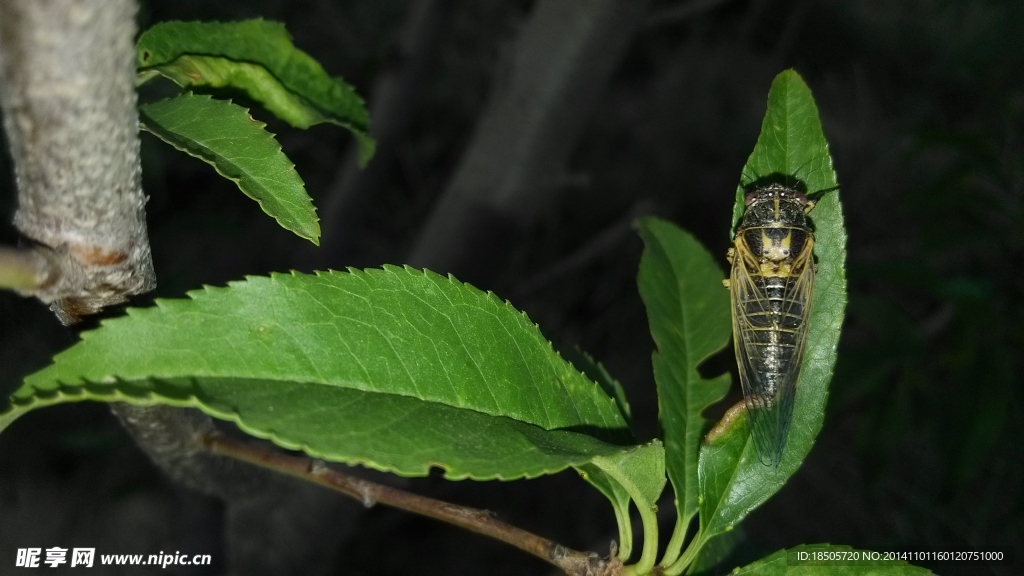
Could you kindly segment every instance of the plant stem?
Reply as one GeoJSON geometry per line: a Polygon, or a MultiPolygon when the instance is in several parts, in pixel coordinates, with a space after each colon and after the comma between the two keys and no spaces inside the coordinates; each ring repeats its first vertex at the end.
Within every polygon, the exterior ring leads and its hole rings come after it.
{"type": "Polygon", "coordinates": [[[624,509],[617,506],[613,507],[617,525],[619,542],[616,556],[621,559],[628,560],[632,553],[633,547],[633,535],[630,516],[629,503],[628,500],[624,509]]]}
{"type": "Polygon", "coordinates": [[[671,565],[678,557],[682,550],[682,546],[685,540],[685,536],[692,517],[684,519],[677,517],[674,529],[665,553],[661,562],[662,565],[671,565]]]}
{"type": "Polygon", "coordinates": [[[681,557],[665,569],[663,573],[667,576],[677,576],[682,573],[693,563],[705,542],[703,531],[698,532],[683,553],[681,557]]]}
{"type": "Polygon", "coordinates": [[[65,325],[156,287],[146,227],[145,210],[146,197],[141,187],[135,64],[136,6],[135,0],[52,1],[0,0],[0,100],[11,157],[17,178],[18,206],[13,222],[21,234],[46,248],[58,273],[31,293],[47,304],[65,325]]]}
{"type": "Polygon", "coordinates": [[[16,291],[23,294],[30,294],[49,280],[51,273],[51,267],[49,261],[40,253],[31,249],[19,249],[0,246],[0,289],[7,289],[16,291]]]}
{"type": "Polygon", "coordinates": [[[360,501],[367,507],[380,503],[439,520],[491,537],[516,547],[554,565],[570,576],[615,576],[622,573],[622,562],[615,558],[604,560],[595,553],[572,550],[560,544],[498,520],[488,511],[456,505],[376,483],[331,469],[323,461],[302,457],[292,456],[248,444],[214,432],[203,437],[203,444],[212,452],[303,479],[346,494],[360,501]]]}
{"type": "Polygon", "coordinates": [[[655,566],[659,542],[656,508],[643,504],[644,500],[632,494],[641,518],[644,535],[641,557],[635,565],[626,567],[626,575],[635,574],[639,576],[650,574],[655,566]]]}

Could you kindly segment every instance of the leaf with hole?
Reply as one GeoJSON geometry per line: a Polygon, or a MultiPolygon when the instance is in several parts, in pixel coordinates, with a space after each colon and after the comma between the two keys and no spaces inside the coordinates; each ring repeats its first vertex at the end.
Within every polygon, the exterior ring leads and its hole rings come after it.
{"type": "Polygon", "coordinates": [[[637,224],[645,245],[638,278],[640,293],[647,309],[648,319],[657,349],[653,359],[659,402],[661,426],[664,432],[667,472],[676,493],[677,523],[676,532],[669,546],[669,558],[678,553],[685,531],[698,508],[697,469],[700,444],[707,422],[701,414],[707,407],[723,398],[729,387],[730,377],[727,373],[708,380],[701,377],[697,368],[702,362],[728,345],[730,329],[728,292],[722,286],[724,276],[716,261],[696,239],[673,224],[654,218],[644,218],[637,224]]]}

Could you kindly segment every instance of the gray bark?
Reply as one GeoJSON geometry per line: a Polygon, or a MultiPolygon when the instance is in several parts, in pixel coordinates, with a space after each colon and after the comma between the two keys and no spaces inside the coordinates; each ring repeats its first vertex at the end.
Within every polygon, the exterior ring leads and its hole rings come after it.
{"type": "MultiPolygon", "coordinates": [[[[135,0],[0,0],[0,95],[18,183],[19,205],[14,221],[19,230],[38,245],[23,251],[26,271],[48,266],[44,281],[32,293],[47,302],[65,324],[156,286],[145,223],[145,197],[141,188],[134,58],[135,0]]],[[[276,547],[270,539],[290,535],[289,545],[297,543],[303,528],[337,520],[338,499],[325,499],[323,491],[258,469],[233,459],[210,454],[201,439],[214,429],[211,419],[199,412],[162,406],[146,407],[112,403],[112,409],[142,449],[171,478],[191,488],[227,499],[230,565],[239,574],[314,574],[299,569],[316,558],[331,558],[339,540],[329,531],[321,538],[305,538],[304,546],[276,547]],[[279,506],[276,520],[292,520],[285,526],[268,526],[274,519],[263,513],[271,506],[279,506]],[[276,573],[261,569],[264,563],[282,569],[276,573]],[[252,533],[265,536],[251,541],[252,533]]]]}
{"type": "Polygon", "coordinates": [[[47,279],[33,294],[49,304],[63,322],[68,323],[156,287],[145,223],[145,197],[141,188],[134,57],[135,7],[133,0],[0,0],[0,96],[18,184],[18,205],[14,225],[46,255],[52,266],[47,279]]]}
{"type": "Polygon", "coordinates": [[[202,442],[205,435],[215,431],[212,419],[198,411],[165,406],[142,407],[124,403],[112,403],[111,407],[114,413],[148,456],[173,480],[192,489],[228,500],[254,497],[260,493],[264,481],[249,470],[249,466],[229,458],[210,454],[202,442]]]}
{"type": "Polygon", "coordinates": [[[475,273],[465,268],[477,260],[494,261],[554,199],[565,178],[566,165],[594,105],[644,17],[646,4],[643,0],[538,0],[526,25],[517,38],[512,65],[507,82],[500,76],[493,82],[491,100],[477,126],[474,136],[455,174],[419,236],[408,260],[413,266],[471,276],[475,273]],[[480,251],[495,251],[483,259],[480,251]]]}
{"type": "MultiPolygon", "coordinates": [[[[35,246],[19,251],[5,250],[0,256],[24,275],[44,278],[34,289],[24,290],[44,300],[66,324],[156,286],[145,223],[145,198],[141,186],[134,56],[135,0],[0,0],[0,95],[18,183],[19,203],[14,224],[35,246]]],[[[305,532],[311,526],[350,524],[351,514],[338,519],[339,501],[320,490],[208,451],[201,439],[214,429],[211,419],[198,411],[159,406],[145,407],[116,403],[111,408],[142,449],[171,478],[191,488],[229,500],[228,530],[230,567],[239,574],[317,574],[327,569],[309,570],[309,565],[329,563],[339,542],[338,533],[320,529],[315,536],[305,532]],[[275,518],[264,512],[275,506],[275,518]],[[287,541],[288,546],[274,545],[275,540],[287,541]]]]}
{"type": "Polygon", "coordinates": [[[167,475],[180,484],[209,495],[220,497],[227,502],[225,524],[227,563],[230,576],[283,576],[294,575],[315,576],[329,573],[337,551],[351,531],[361,510],[340,496],[300,480],[277,474],[231,458],[210,453],[202,442],[204,435],[214,432],[214,425],[210,418],[198,411],[162,406],[145,407],[116,403],[112,407],[116,415],[146,453],[167,475]]]}

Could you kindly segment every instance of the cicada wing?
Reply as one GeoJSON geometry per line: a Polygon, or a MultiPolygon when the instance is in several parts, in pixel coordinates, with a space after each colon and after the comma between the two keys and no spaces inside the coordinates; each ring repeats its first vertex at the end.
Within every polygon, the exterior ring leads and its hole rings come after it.
{"type": "Polygon", "coordinates": [[[734,337],[739,376],[746,403],[749,425],[758,458],[765,465],[776,466],[780,463],[790,427],[797,384],[806,346],[807,321],[813,284],[814,270],[809,248],[794,260],[795,275],[788,278],[783,296],[782,313],[773,318],[770,312],[771,306],[764,282],[751,276],[744,262],[744,255],[749,263],[753,257],[742,243],[738,243],[730,280],[734,337]],[[767,374],[764,367],[772,363],[765,358],[767,333],[772,330],[780,331],[781,345],[793,350],[781,367],[781,374],[767,374]]]}
{"type": "Polygon", "coordinates": [[[784,298],[783,318],[788,319],[787,328],[793,331],[793,352],[791,361],[787,364],[782,386],[777,396],[778,416],[777,428],[782,444],[779,448],[777,462],[781,460],[782,449],[787,439],[791,423],[797,389],[805,356],[815,273],[815,267],[812,254],[813,250],[813,240],[809,240],[801,254],[794,259],[793,266],[795,280],[788,285],[784,298]]]}
{"type": "Polygon", "coordinates": [[[733,330],[738,372],[747,412],[750,431],[759,460],[768,466],[778,462],[777,454],[782,452],[778,442],[776,416],[772,394],[767,389],[761,370],[766,363],[763,354],[763,347],[757,344],[757,330],[763,330],[760,319],[754,317],[766,314],[769,306],[767,294],[761,285],[750,275],[743,260],[747,252],[743,245],[738,245],[730,280],[732,307],[733,330]]]}

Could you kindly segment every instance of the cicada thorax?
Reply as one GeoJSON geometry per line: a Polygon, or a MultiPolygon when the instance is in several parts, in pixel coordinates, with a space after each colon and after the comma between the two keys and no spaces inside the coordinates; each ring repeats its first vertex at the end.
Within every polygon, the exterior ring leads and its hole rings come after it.
{"type": "Polygon", "coordinates": [[[733,321],[737,360],[758,456],[766,464],[778,464],[787,437],[796,387],[804,352],[814,271],[813,252],[814,239],[805,214],[812,205],[805,197],[793,189],[778,184],[754,190],[747,197],[747,209],[737,230],[730,256],[732,267],[730,282],[733,306],[733,321]]]}

